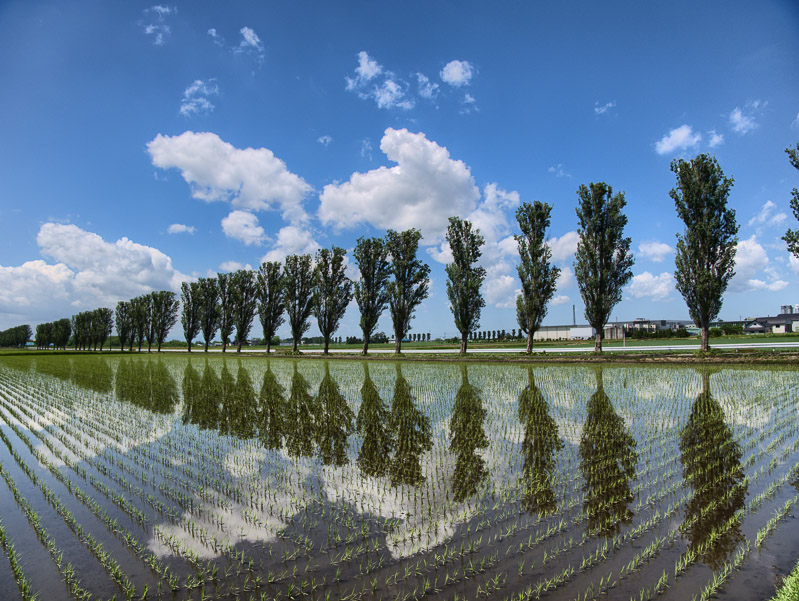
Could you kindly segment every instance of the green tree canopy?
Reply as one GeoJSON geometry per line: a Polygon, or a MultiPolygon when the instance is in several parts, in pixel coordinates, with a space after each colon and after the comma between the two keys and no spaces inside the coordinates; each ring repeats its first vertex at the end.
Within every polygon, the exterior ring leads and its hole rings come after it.
{"type": "Polygon", "coordinates": [[[352,283],[345,274],[345,264],[346,250],[335,246],[331,249],[321,249],[317,252],[314,273],[315,282],[312,311],[317,320],[318,326],[324,341],[323,353],[327,355],[331,336],[338,328],[341,320],[352,297],[352,283]]]}
{"type": "Polygon", "coordinates": [[[270,351],[272,339],[275,335],[277,330],[284,321],[283,315],[285,308],[284,292],[282,271],[280,262],[265,262],[260,265],[257,277],[257,294],[259,319],[261,323],[265,342],[267,355],[270,351]]]}
{"type": "Polygon", "coordinates": [[[733,275],[738,231],[734,210],[727,208],[727,201],[734,179],[725,177],[716,159],[705,154],[701,154],[691,161],[675,160],[671,163],[671,169],[677,176],[677,186],[668,193],[675,203],[678,216],[686,226],[683,235],[677,234],[677,243],[674,275],[677,289],[682,295],[688,308],[690,317],[701,330],[702,338],[702,350],[709,350],[709,324],[717,317],[721,308],[723,295],[733,275]]]}
{"type": "Polygon", "coordinates": [[[291,255],[286,258],[283,281],[286,308],[293,339],[293,352],[297,353],[299,340],[310,326],[308,319],[311,313],[313,306],[314,278],[311,255],[291,255]]]}
{"type": "Polygon", "coordinates": [[[410,323],[416,309],[429,294],[429,279],[430,267],[416,257],[421,236],[421,231],[414,229],[401,232],[391,230],[387,231],[387,244],[389,253],[391,257],[391,269],[393,278],[388,284],[389,305],[395,334],[395,351],[400,354],[402,340],[410,330],[410,323]]]}
{"type": "Polygon", "coordinates": [[[555,292],[557,280],[560,274],[560,269],[549,264],[552,252],[547,240],[547,231],[550,225],[551,205],[536,200],[533,204],[523,202],[515,214],[522,234],[514,236],[517,243],[520,260],[517,270],[521,284],[521,293],[517,298],[516,304],[518,325],[527,335],[527,353],[532,353],[533,338],[547,312],[547,306],[555,292]]]}
{"type": "Polygon", "coordinates": [[[216,278],[200,278],[198,282],[200,290],[200,295],[199,299],[200,303],[199,315],[200,329],[203,335],[204,347],[204,351],[207,352],[209,344],[213,339],[219,327],[220,310],[219,301],[219,290],[216,278]]]}
{"type": "Polygon", "coordinates": [[[243,269],[233,272],[230,276],[230,298],[232,322],[236,330],[236,338],[237,352],[241,352],[241,347],[247,341],[257,309],[257,282],[255,273],[248,269],[243,269]]]}
{"type": "Polygon", "coordinates": [[[363,355],[367,354],[370,341],[380,318],[389,301],[387,286],[391,273],[391,264],[388,259],[388,250],[387,243],[381,238],[365,238],[361,237],[357,241],[355,249],[353,253],[360,272],[360,279],[354,283],[354,295],[360,311],[360,325],[363,335],[363,355]]]}
{"type": "Polygon", "coordinates": [[[201,294],[201,288],[199,282],[181,282],[181,323],[186,341],[188,346],[188,351],[191,352],[192,341],[198,335],[200,328],[201,294]]]}
{"type": "Polygon", "coordinates": [[[482,308],[486,305],[480,289],[486,276],[486,269],[476,265],[482,253],[481,248],[485,242],[478,229],[472,227],[471,223],[458,217],[450,217],[446,235],[446,240],[452,252],[453,262],[446,265],[445,270],[447,274],[446,289],[456,327],[461,335],[460,353],[466,353],[469,334],[478,328],[482,308]]]}
{"type": "Polygon", "coordinates": [[[623,192],[613,195],[612,188],[603,182],[580,186],[578,190],[579,203],[577,209],[579,241],[574,264],[575,275],[585,308],[585,317],[596,333],[595,351],[602,352],[603,329],[609,318],[613,307],[621,301],[623,288],[632,277],[633,257],[630,252],[631,239],[624,236],[624,228],[628,222],[623,210],[626,204],[623,192]]]}

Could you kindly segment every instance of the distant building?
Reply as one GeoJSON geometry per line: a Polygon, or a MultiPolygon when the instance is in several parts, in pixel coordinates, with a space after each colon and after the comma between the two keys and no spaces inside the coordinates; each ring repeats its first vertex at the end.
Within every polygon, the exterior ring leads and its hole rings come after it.
{"type": "Polygon", "coordinates": [[[748,334],[768,333],[777,334],[782,334],[795,332],[799,332],[799,305],[784,305],[780,307],[780,313],[775,316],[756,317],[747,319],[743,330],[748,334]]]}

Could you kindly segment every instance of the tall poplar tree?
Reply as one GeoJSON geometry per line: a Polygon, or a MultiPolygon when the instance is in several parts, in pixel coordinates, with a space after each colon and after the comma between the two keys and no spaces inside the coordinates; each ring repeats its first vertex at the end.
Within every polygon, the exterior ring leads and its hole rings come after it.
{"type": "Polygon", "coordinates": [[[246,343],[257,309],[257,284],[255,272],[243,268],[230,274],[230,298],[232,322],[236,330],[236,338],[237,352],[241,351],[242,344],[246,343]]]}
{"type": "Polygon", "coordinates": [[[181,322],[184,334],[188,347],[188,352],[191,352],[192,341],[198,335],[200,328],[201,296],[201,290],[199,282],[181,282],[181,302],[182,306],[181,317],[181,322]]]}
{"type": "Polygon", "coordinates": [[[168,291],[156,291],[151,293],[151,305],[152,309],[151,328],[153,335],[153,339],[156,343],[158,352],[161,352],[161,347],[172,327],[177,323],[180,304],[174,292],[168,291]]]}
{"type": "Polygon", "coordinates": [[[92,337],[94,341],[95,351],[98,343],[100,346],[100,351],[102,351],[104,344],[112,332],[114,321],[114,311],[109,308],[99,308],[92,311],[92,337]]]}
{"type": "Polygon", "coordinates": [[[209,344],[213,339],[219,327],[219,318],[220,314],[219,299],[219,291],[216,278],[200,278],[198,282],[200,293],[200,329],[203,335],[204,345],[204,351],[207,352],[209,344]]]}
{"type": "Polygon", "coordinates": [[[621,301],[623,288],[632,277],[633,256],[630,252],[631,238],[624,238],[624,229],[628,219],[622,211],[626,204],[623,192],[613,195],[612,188],[603,182],[580,186],[578,190],[579,203],[576,211],[579,223],[579,239],[574,266],[575,275],[585,308],[585,317],[596,332],[595,352],[602,352],[603,328],[610,316],[613,307],[621,301]]]}
{"type": "Polygon", "coordinates": [[[277,330],[284,321],[283,314],[285,310],[284,291],[280,262],[263,262],[260,267],[257,276],[257,290],[258,312],[263,331],[267,355],[271,349],[271,341],[277,330]]]}
{"type": "Polygon", "coordinates": [[[674,275],[677,289],[682,295],[688,307],[690,317],[701,330],[701,349],[706,352],[709,348],[709,323],[717,317],[722,305],[722,298],[734,273],[734,263],[736,251],[738,227],[735,217],[735,211],[727,207],[727,199],[734,180],[725,176],[716,159],[705,154],[701,154],[691,161],[675,160],[671,163],[671,169],[677,176],[677,186],[668,193],[674,201],[678,215],[686,226],[683,235],[677,234],[677,244],[674,275]]]}
{"type": "MultiPolygon", "coordinates": [[[[799,258],[799,230],[794,230],[788,229],[782,239],[787,243],[788,249],[795,257],[799,258]]],[[[791,164],[795,169],[799,170],[799,142],[795,148],[786,148],[785,152],[789,155],[789,160],[791,164]]],[[[793,187],[790,205],[795,218],[799,221],[799,189],[793,187]]]]}
{"type": "Polygon", "coordinates": [[[324,354],[328,354],[330,337],[337,330],[341,320],[352,297],[352,282],[345,276],[345,250],[334,246],[332,250],[322,249],[317,252],[314,274],[315,284],[313,307],[312,311],[317,320],[318,326],[324,340],[324,354]]]}
{"type": "Polygon", "coordinates": [[[395,352],[400,354],[402,341],[410,328],[410,323],[416,308],[429,295],[429,279],[430,267],[416,257],[421,236],[421,232],[416,229],[410,229],[402,232],[388,230],[386,238],[389,254],[391,258],[391,269],[393,278],[387,285],[390,312],[393,324],[395,337],[395,352]]]}
{"type": "Polygon", "coordinates": [[[521,285],[521,293],[517,298],[517,323],[527,335],[526,353],[532,353],[534,335],[547,313],[547,306],[555,292],[557,279],[560,274],[560,269],[550,264],[552,252],[547,240],[547,230],[550,224],[551,206],[536,200],[533,204],[523,202],[515,214],[522,234],[515,236],[521,261],[517,269],[521,285]]]}
{"type": "Polygon", "coordinates": [[[311,255],[291,255],[286,258],[283,280],[286,307],[293,340],[293,352],[297,354],[299,341],[310,326],[308,319],[311,313],[313,305],[314,279],[311,255]]]}
{"type": "MultiPolygon", "coordinates": [[[[121,351],[125,351],[125,345],[132,336],[132,320],[130,312],[130,303],[126,301],[118,301],[115,312],[115,319],[117,334],[120,341],[121,351]]],[[[132,351],[133,340],[130,340],[130,347],[132,351]]]]}
{"type": "Polygon", "coordinates": [[[222,353],[226,352],[226,347],[230,342],[230,336],[233,330],[233,321],[232,312],[231,293],[230,274],[224,273],[220,273],[217,277],[217,286],[219,302],[219,319],[218,321],[220,336],[222,343],[222,353]]]}
{"type": "Polygon", "coordinates": [[[481,248],[485,242],[478,229],[472,227],[471,223],[458,217],[450,217],[446,235],[446,239],[452,252],[453,262],[446,265],[445,270],[447,274],[446,289],[456,327],[461,335],[460,353],[466,353],[469,334],[478,328],[482,308],[486,305],[481,293],[480,288],[486,276],[486,270],[476,265],[482,253],[481,248]]]}
{"type": "MultiPolygon", "coordinates": [[[[138,351],[141,351],[143,342],[150,329],[151,313],[151,299],[149,294],[145,294],[131,299],[130,306],[133,329],[135,333],[135,338],[138,343],[138,351]]],[[[75,328],[76,334],[79,328],[75,328]]]]}
{"type": "Polygon", "coordinates": [[[379,320],[388,303],[388,295],[387,286],[391,273],[391,265],[388,259],[388,250],[386,242],[379,238],[365,238],[361,237],[357,241],[355,249],[353,253],[360,272],[360,279],[354,283],[354,295],[360,311],[360,325],[363,336],[363,349],[362,354],[367,355],[370,341],[379,320]]]}

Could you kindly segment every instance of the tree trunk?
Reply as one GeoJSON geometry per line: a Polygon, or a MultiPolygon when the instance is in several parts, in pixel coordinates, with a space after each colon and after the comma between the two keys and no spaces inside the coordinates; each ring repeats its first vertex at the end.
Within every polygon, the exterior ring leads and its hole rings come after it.
{"type": "Polygon", "coordinates": [[[364,339],[363,346],[362,355],[366,356],[368,353],[368,348],[370,341],[370,336],[366,335],[364,335],[364,339]]]}
{"type": "Polygon", "coordinates": [[[148,338],[148,353],[152,352],[151,351],[151,342],[148,338]]]}
{"type": "Polygon", "coordinates": [[[467,350],[468,331],[467,333],[462,333],[461,337],[460,354],[466,354],[467,350]]]}
{"type": "Polygon", "coordinates": [[[271,337],[266,339],[266,354],[268,355],[270,353],[271,349],[271,337]]]}
{"type": "Polygon", "coordinates": [[[324,339],[324,345],[323,354],[326,355],[328,354],[329,344],[329,336],[325,336],[324,339]]]}
{"type": "Polygon", "coordinates": [[[241,351],[242,343],[240,340],[237,345],[237,353],[240,353],[241,351]]]}
{"type": "Polygon", "coordinates": [[[160,353],[161,351],[161,340],[158,340],[157,343],[157,352],[160,353]]]}
{"type": "Polygon", "coordinates": [[[208,351],[208,340],[205,340],[204,343],[204,352],[207,353],[208,351]]]}
{"type": "Polygon", "coordinates": [[[395,341],[395,354],[400,354],[401,352],[402,338],[398,335],[395,341]]]}
{"type": "Polygon", "coordinates": [[[701,351],[709,351],[709,329],[707,326],[703,326],[701,330],[701,351]]]}
{"type": "Polygon", "coordinates": [[[295,355],[298,351],[298,340],[295,338],[293,338],[293,351],[292,351],[295,355]]]}
{"type": "Polygon", "coordinates": [[[528,330],[527,339],[526,353],[531,355],[533,348],[533,343],[534,333],[532,330],[528,330]]]}
{"type": "Polygon", "coordinates": [[[226,352],[226,348],[227,344],[223,339],[222,343],[223,345],[222,352],[224,353],[226,352]]]}
{"type": "Polygon", "coordinates": [[[599,329],[597,329],[597,331],[595,339],[595,345],[594,352],[602,353],[602,348],[603,332],[599,329]]]}
{"type": "Polygon", "coordinates": [[[188,351],[190,354],[191,350],[191,341],[188,341],[188,351]]]}

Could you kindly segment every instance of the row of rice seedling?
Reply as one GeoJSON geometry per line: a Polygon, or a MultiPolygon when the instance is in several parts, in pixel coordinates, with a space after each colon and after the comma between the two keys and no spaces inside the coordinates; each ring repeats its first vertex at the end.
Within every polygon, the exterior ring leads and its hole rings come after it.
{"type": "MultiPolygon", "coordinates": [[[[796,458],[795,372],[729,371],[704,378],[694,370],[540,368],[371,364],[290,362],[151,360],[124,358],[104,361],[114,383],[88,386],[72,376],[56,380],[37,366],[0,382],[7,395],[6,415],[15,410],[62,468],[91,485],[83,497],[129,518],[126,534],[174,567],[182,594],[229,595],[259,591],[269,595],[403,598],[467,596],[592,596],[611,587],[669,593],[677,583],[663,574],[661,555],[674,565],[666,571],[682,574],[693,565],[729,565],[729,540],[740,540],[742,521],[780,496],[796,458]],[[648,566],[662,566],[651,583],[648,566]]],[[[80,357],[72,360],[69,374],[83,369],[80,357]]]]}

